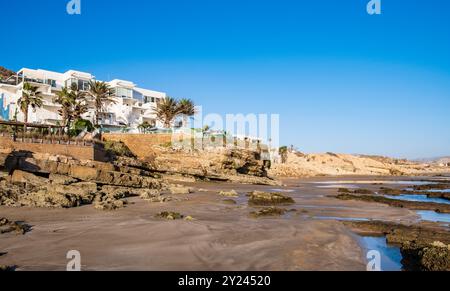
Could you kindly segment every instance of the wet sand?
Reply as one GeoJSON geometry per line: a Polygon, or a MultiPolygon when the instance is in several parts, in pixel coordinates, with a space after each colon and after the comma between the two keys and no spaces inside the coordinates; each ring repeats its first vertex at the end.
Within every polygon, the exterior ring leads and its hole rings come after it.
{"type": "Polygon", "coordinates": [[[320,187],[316,182],[347,180],[362,180],[371,184],[358,184],[359,187],[378,189],[377,181],[394,180],[396,178],[365,177],[355,178],[330,178],[286,179],[284,187],[241,185],[225,183],[198,183],[186,184],[202,190],[188,195],[175,195],[183,200],[164,203],[150,203],[137,197],[129,199],[130,204],[126,208],[111,212],[96,211],[91,205],[69,209],[40,209],[0,207],[0,217],[6,217],[11,220],[24,221],[33,226],[32,231],[24,235],[4,234],[0,236],[0,253],[8,253],[0,257],[0,264],[18,266],[18,270],[66,270],[66,253],[70,250],[78,250],[81,254],[82,270],[225,270],[232,271],[251,270],[255,271],[272,270],[365,270],[365,259],[359,237],[350,231],[338,218],[369,219],[416,223],[419,217],[414,211],[386,206],[381,204],[352,201],[342,201],[328,196],[336,195],[337,189],[320,187]],[[254,219],[248,214],[256,209],[247,205],[245,193],[252,190],[269,191],[276,189],[290,192],[282,193],[294,197],[296,204],[284,208],[298,210],[281,217],[254,219]],[[153,217],[162,211],[173,211],[192,216],[195,221],[167,221],[153,217]],[[235,189],[240,195],[236,205],[227,204],[217,191],[235,189]]]}

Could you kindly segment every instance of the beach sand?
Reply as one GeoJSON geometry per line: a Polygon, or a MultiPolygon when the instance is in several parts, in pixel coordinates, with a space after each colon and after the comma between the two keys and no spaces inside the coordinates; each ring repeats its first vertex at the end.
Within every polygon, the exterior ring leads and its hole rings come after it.
{"type": "MultiPolygon", "coordinates": [[[[379,204],[354,201],[340,201],[328,195],[336,195],[336,189],[319,187],[315,182],[362,179],[371,181],[372,177],[335,178],[285,179],[286,187],[277,187],[295,199],[296,203],[284,208],[297,210],[280,217],[254,219],[248,215],[257,208],[247,205],[245,193],[253,190],[270,191],[276,187],[204,182],[187,184],[201,190],[191,194],[176,196],[182,200],[163,203],[150,203],[137,197],[129,199],[130,204],[126,208],[110,212],[99,211],[88,205],[79,208],[65,209],[9,208],[0,206],[0,217],[6,217],[11,220],[24,221],[33,226],[32,231],[24,235],[4,234],[0,236],[0,252],[8,254],[0,257],[0,264],[19,266],[17,270],[65,270],[67,262],[66,255],[69,250],[78,250],[81,254],[82,270],[206,270],[244,271],[285,270],[366,270],[363,249],[358,242],[358,237],[333,217],[413,222],[418,220],[415,212],[406,209],[394,208],[379,204]],[[180,220],[170,221],[154,218],[160,211],[173,211],[193,217],[193,221],[180,220]],[[218,195],[218,191],[235,189],[240,195],[235,206],[224,202],[224,197],[218,195]]],[[[380,187],[363,184],[359,187],[380,187]]],[[[379,177],[373,179],[384,180],[379,177]]]]}

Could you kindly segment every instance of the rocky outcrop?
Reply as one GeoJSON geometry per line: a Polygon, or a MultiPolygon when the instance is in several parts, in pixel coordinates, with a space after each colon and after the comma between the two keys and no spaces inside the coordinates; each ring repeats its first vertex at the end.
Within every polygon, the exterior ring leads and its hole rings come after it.
{"type": "Polygon", "coordinates": [[[243,174],[258,177],[267,177],[267,171],[265,167],[264,162],[262,161],[259,153],[253,151],[240,149],[231,149],[225,152],[224,157],[221,163],[222,169],[230,172],[233,174],[243,174]]]}
{"type": "Polygon", "coordinates": [[[252,212],[251,211],[250,216],[254,218],[264,217],[279,216],[284,215],[287,211],[286,209],[275,207],[266,207],[268,208],[263,208],[257,211],[252,212]]]}
{"type": "Polygon", "coordinates": [[[198,167],[190,163],[190,159],[196,157],[180,157],[177,162],[183,161],[183,167],[178,167],[173,160],[164,160],[168,164],[149,163],[145,161],[122,157],[113,162],[109,163],[90,161],[79,161],[69,157],[25,152],[17,152],[3,153],[4,166],[9,171],[17,169],[27,172],[42,175],[50,174],[69,177],[78,180],[95,182],[101,184],[139,188],[159,188],[162,180],[170,180],[171,176],[182,176],[186,178],[192,178],[203,181],[227,181],[247,184],[270,185],[280,185],[280,183],[265,176],[263,163],[255,159],[255,153],[249,154],[244,149],[244,154],[238,154],[232,150],[228,155],[220,154],[213,155],[210,167],[198,167]]]}
{"type": "MultiPolygon", "coordinates": [[[[106,163],[91,161],[79,161],[71,158],[60,156],[53,156],[42,154],[33,154],[29,153],[13,152],[9,156],[5,165],[7,170],[12,171],[17,170],[21,170],[25,172],[41,175],[56,175],[69,177],[76,180],[87,181],[103,184],[118,186],[140,188],[161,188],[161,182],[157,179],[149,175],[140,169],[129,167],[116,165],[112,163],[106,163]]],[[[70,181],[63,181],[67,183],[70,181]]]]}
{"type": "Polygon", "coordinates": [[[8,159],[8,168],[12,174],[4,178],[0,178],[0,205],[19,207],[25,206],[32,207],[61,208],[69,208],[92,204],[96,209],[105,210],[114,210],[127,206],[127,197],[139,196],[143,199],[153,202],[170,202],[173,198],[162,193],[179,194],[188,194],[193,192],[192,188],[179,185],[173,185],[155,177],[155,174],[146,169],[144,162],[138,163],[119,158],[118,163],[105,163],[90,161],[79,161],[65,157],[20,153],[11,155],[8,159]]]}
{"type": "Polygon", "coordinates": [[[154,217],[159,218],[160,218],[168,220],[175,220],[184,219],[185,217],[185,216],[177,212],[171,212],[166,211],[159,213],[154,217]]]}
{"type": "Polygon", "coordinates": [[[112,210],[126,206],[126,197],[139,196],[146,200],[154,202],[163,202],[172,200],[171,196],[164,196],[160,193],[166,192],[173,195],[193,193],[193,189],[182,185],[170,184],[168,177],[174,174],[206,181],[228,181],[253,184],[278,185],[279,183],[266,177],[263,163],[259,161],[256,153],[243,150],[227,150],[224,155],[215,155],[222,158],[213,162],[212,170],[208,171],[204,168],[185,168],[182,173],[162,169],[156,162],[152,163],[127,157],[119,157],[115,161],[107,163],[88,160],[77,160],[70,157],[20,151],[1,150],[0,155],[1,166],[5,168],[10,174],[6,179],[0,179],[0,205],[15,206],[70,208],[88,204],[93,204],[97,209],[112,210]]]}
{"type": "Polygon", "coordinates": [[[23,235],[31,230],[31,226],[28,225],[22,222],[15,222],[11,221],[6,218],[0,218],[0,234],[14,232],[17,234],[23,235]]]}
{"type": "Polygon", "coordinates": [[[155,146],[150,158],[146,160],[152,169],[159,172],[169,180],[171,176],[179,178],[179,176],[190,177],[203,181],[214,181],[233,182],[245,184],[272,185],[280,185],[280,182],[274,180],[268,177],[266,168],[263,161],[261,161],[258,153],[253,151],[242,149],[235,149],[217,148],[209,150],[189,152],[167,148],[157,147],[155,146]]]}
{"type": "Polygon", "coordinates": [[[142,169],[126,166],[120,166],[113,163],[104,163],[92,161],[79,161],[68,157],[18,152],[11,152],[5,160],[5,166],[12,175],[0,180],[0,205],[14,206],[19,207],[23,206],[36,207],[66,208],[76,207],[87,204],[94,204],[96,209],[112,210],[124,207],[126,202],[123,198],[141,195],[142,191],[151,190],[160,190],[164,184],[159,180],[145,173],[142,169]]]}
{"type": "Polygon", "coordinates": [[[433,203],[427,202],[418,202],[401,200],[391,199],[386,197],[375,195],[359,195],[344,193],[345,194],[340,194],[336,196],[337,199],[344,200],[352,200],[368,202],[380,203],[389,205],[393,207],[406,208],[413,210],[428,210],[435,211],[441,213],[450,213],[450,205],[446,204],[433,203]]]}
{"type": "MultiPolygon", "coordinates": [[[[429,198],[440,198],[448,200],[450,200],[450,192],[431,192],[424,190],[413,190],[395,189],[382,187],[381,189],[380,187],[380,193],[382,194],[394,196],[405,195],[425,195],[429,198]]],[[[437,190],[432,188],[427,190],[437,190]]],[[[449,186],[446,187],[450,187],[450,183],[449,186]]]]}
{"type": "Polygon", "coordinates": [[[254,191],[249,194],[249,196],[248,201],[249,205],[260,205],[264,206],[269,205],[283,205],[292,204],[296,202],[290,197],[283,195],[279,193],[270,193],[266,192],[254,191]]]}
{"type": "Polygon", "coordinates": [[[447,230],[440,228],[434,228],[412,225],[407,225],[378,221],[372,221],[368,222],[345,222],[343,223],[362,235],[377,235],[386,236],[387,243],[399,246],[403,257],[402,263],[405,270],[410,271],[450,271],[450,234],[447,230]]]}
{"type": "Polygon", "coordinates": [[[407,270],[416,271],[450,271],[450,245],[447,245],[441,242],[436,241],[431,244],[419,244],[412,242],[408,242],[403,244],[401,248],[401,252],[403,257],[402,263],[407,270]]]}

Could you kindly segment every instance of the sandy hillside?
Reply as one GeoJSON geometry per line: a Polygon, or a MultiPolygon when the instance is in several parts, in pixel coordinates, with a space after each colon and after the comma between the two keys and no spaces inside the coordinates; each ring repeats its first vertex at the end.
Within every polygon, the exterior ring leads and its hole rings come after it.
{"type": "Polygon", "coordinates": [[[313,154],[289,153],[287,163],[274,165],[269,172],[270,175],[282,177],[296,177],[326,175],[391,175],[395,176],[406,175],[416,175],[438,173],[450,173],[450,167],[442,167],[427,164],[376,156],[370,156],[328,153],[322,154],[313,154]]]}

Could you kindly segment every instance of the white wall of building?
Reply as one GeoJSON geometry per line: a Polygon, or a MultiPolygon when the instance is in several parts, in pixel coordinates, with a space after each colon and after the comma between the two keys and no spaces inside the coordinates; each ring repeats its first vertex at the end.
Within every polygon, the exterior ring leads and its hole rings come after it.
{"type": "MultiPolygon", "coordinates": [[[[62,119],[58,113],[60,106],[53,101],[59,91],[66,86],[69,87],[73,83],[77,83],[81,89],[87,89],[86,84],[91,80],[95,80],[95,76],[89,73],[82,72],[71,70],[64,73],[61,73],[38,69],[38,70],[23,68],[18,73],[19,80],[17,85],[12,85],[0,84],[0,96],[4,96],[2,106],[6,108],[9,104],[9,120],[12,120],[13,113],[17,107],[17,102],[21,95],[24,81],[28,82],[35,86],[38,86],[43,98],[44,104],[41,108],[39,108],[34,112],[30,107],[28,119],[30,123],[49,124],[55,124],[62,119]]],[[[104,127],[118,128],[123,127],[129,127],[133,129],[137,129],[138,125],[146,121],[159,127],[163,125],[156,120],[155,110],[158,102],[166,97],[166,93],[140,88],[133,82],[115,79],[107,83],[117,93],[112,97],[115,103],[106,104],[106,111],[102,114],[101,123],[104,127]]],[[[84,117],[94,122],[95,110],[92,102],[89,111],[84,117]]],[[[24,121],[24,117],[22,112],[18,109],[17,121],[24,121]]]]}

